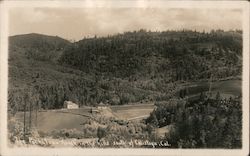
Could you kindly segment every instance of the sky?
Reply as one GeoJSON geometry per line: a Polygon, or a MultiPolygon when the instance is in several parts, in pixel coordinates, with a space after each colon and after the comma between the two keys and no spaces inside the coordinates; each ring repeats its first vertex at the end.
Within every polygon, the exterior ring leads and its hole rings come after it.
{"type": "Polygon", "coordinates": [[[85,37],[100,36],[104,36],[142,29],[154,31],[177,30],[188,29],[200,31],[209,31],[213,29],[221,29],[225,30],[238,29],[242,29],[242,14],[241,10],[233,9],[209,9],[201,8],[203,9],[177,8],[102,8],[29,8],[12,8],[9,13],[9,35],[11,36],[20,34],[37,33],[55,36],[59,36],[66,39],[76,41],[85,37]]]}

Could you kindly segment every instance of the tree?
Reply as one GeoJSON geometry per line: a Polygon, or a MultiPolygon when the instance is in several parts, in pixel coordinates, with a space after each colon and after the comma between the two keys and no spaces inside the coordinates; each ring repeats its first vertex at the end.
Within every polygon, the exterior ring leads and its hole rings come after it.
{"type": "Polygon", "coordinates": [[[83,91],[84,97],[84,104],[87,105],[88,96],[88,92],[86,88],[84,88],[84,93],[83,91]]]}
{"type": "Polygon", "coordinates": [[[206,96],[204,92],[201,92],[200,94],[200,98],[199,98],[201,101],[205,100],[206,96]]]}
{"type": "Polygon", "coordinates": [[[33,103],[29,102],[29,132],[31,132],[32,122],[32,111],[33,107],[32,109],[32,104],[33,103]]]}
{"type": "Polygon", "coordinates": [[[24,140],[26,137],[26,109],[28,100],[28,96],[29,95],[25,94],[24,101],[24,108],[23,109],[24,113],[24,117],[23,120],[24,118],[23,125],[24,123],[23,130],[23,136],[24,140]]]}
{"type": "Polygon", "coordinates": [[[99,141],[104,137],[105,137],[107,132],[105,128],[99,127],[98,126],[97,133],[98,141],[99,141]]]}
{"type": "Polygon", "coordinates": [[[155,111],[151,112],[149,118],[146,119],[146,122],[151,124],[155,127],[158,127],[159,123],[156,115],[157,112],[154,110],[155,111]]]}
{"type": "Polygon", "coordinates": [[[218,102],[221,98],[221,97],[219,92],[218,91],[216,95],[216,99],[218,102]]]}

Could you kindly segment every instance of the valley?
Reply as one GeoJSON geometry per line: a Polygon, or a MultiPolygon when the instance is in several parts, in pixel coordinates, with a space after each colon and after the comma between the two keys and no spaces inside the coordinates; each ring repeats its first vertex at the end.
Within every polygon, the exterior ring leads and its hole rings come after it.
{"type": "Polygon", "coordinates": [[[96,37],[84,38],[73,43],[59,37],[39,34],[26,34],[9,37],[9,77],[8,100],[8,114],[10,139],[12,143],[19,142],[29,143],[35,139],[42,140],[39,146],[59,146],[44,140],[52,141],[64,139],[66,144],[72,141],[74,147],[113,147],[102,143],[109,142],[124,142],[127,144],[115,147],[129,147],[128,142],[138,139],[143,142],[154,142],[158,145],[163,140],[169,141],[172,146],[165,148],[193,147],[198,148],[218,146],[224,148],[241,147],[241,138],[240,128],[241,124],[242,86],[241,82],[242,68],[242,31],[225,31],[219,30],[208,32],[200,32],[188,30],[156,32],[141,30],[102,37],[96,37]],[[66,100],[75,105],[74,109],[64,105],[66,100]],[[227,135],[229,141],[215,136],[227,135]],[[234,130],[228,130],[228,126],[235,126],[234,130]],[[216,143],[212,142],[212,138],[218,139],[216,143]]]}

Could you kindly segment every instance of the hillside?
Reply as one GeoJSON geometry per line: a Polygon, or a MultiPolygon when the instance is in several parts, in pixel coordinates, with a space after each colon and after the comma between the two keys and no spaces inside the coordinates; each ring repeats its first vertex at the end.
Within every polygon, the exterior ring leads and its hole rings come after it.
{"type": "Polygon", "coordinates": [[[242,65],[242,36],[241,32],[235,31],[231,32],[215,31],[208,33],[203,33],[192,31],[177,31],[155,32],[148,32],[144,30],[132,32],[105,37],[86,38],[80,41],[73,43],[58,37],[49,36],[37,34],[28,34],[9,37],[9,109],[14,113],[18,110],[22,110],[25,105],[31,104],[36,107],[46,109],[61,108],[64,100],[70,100],[83,105],[95,105],[100,102],[105,102],[115,105],[125,104],[130,102],[151,101],[156,101],[166,100],[172,97],[181,87],[179,82],[207,80],[213,72],[213,80],[218,80],[227,77],[233,77],[241,75],[242,65]]]}
{"type": "MultiPolygon", "coordinates": [[[[62,39],[58,37],[48,36],[37,34],[29,34],[25,35],[21,35],[10,37],[9,56],[9,105],[11,110],[16,110],[23,109],[24,101],[28,104],[33,101],[35,101],[34,103],[45,109],[52,108],[51,104],[55,108],[59,108],[65,100],[61,101],[55,97],[59,93],[56,93],[58,88],[54,90],[55,87],[61,87],[63,91],[70,90],[69,84],[73,83],[77,79],[81,79],[81,83],[92,79],[87,76],[82,77],[83,72],[69,68],[57,65],[57,60],[61,55],[65,47],[70,46],[71,43],[66,40],[62,39]],[[56,106],[55,102],[60,105],[60,106],[56,106]]],[[[66,98],[73,96],[74,92],[72,93],[68,93],[66,98]]],[[[62,96],[66,96],[63,94],[59,94],[62,96]]]]}
{"type": "Polygon", "coordinates": [[[96,38],[84,39],[76,43],[70,48],[65,50],[59,61],[62,64],[70,65],[85,72],[90,73],[102,74],[106,76],[137,79],[141,79],[142,76],[147,79],[162,78],[172,81],[185,80],[205,79],[210,77],[211,70],[219,70],[215,73],[215,77],[219,78],[238,74],[240,67],[234,67],[240,64],[241,50],[242,46],[241,43],[242,41],[240,33],[217,31],[209,33],[204,33],[189,31],[185,31],[175,32],[171,31],[161,32],[149,32],[142,30],[136,32],[125,32],[127,33],[112,36],[96,38]]]}
{"type": "MultiPolygon", "coordinates": [[[[10,49],[15,56],[19,54],[20,55],[25,55],[28,59],[31,58],[42,61],[47,61],[56,62],[57,60],[61,55],[66,46],[70,45],[70,42],[66,40],[56,36],[50,36],[32,33],[32,34],[19,35],[13,36],[11,37],[9,45],[10,45],[10,49]]],[[[12,56],[14,55],[9,55],[12,56]]]]}

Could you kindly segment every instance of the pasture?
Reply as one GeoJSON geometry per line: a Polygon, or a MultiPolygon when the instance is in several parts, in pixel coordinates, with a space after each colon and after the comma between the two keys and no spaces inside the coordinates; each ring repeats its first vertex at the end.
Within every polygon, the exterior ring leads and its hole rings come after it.
{"type": "MultiPolygon", "coordinates": [[[[90,113],[91,108],[85,107],[86,108],[72,109],[61,109],[55,110],[39,111],[37,115],[37,129],[40,131],[46,132],[50,132],[54,130],[65,129],[71,129],[82,130],[82,125],[90,118],[94,118],[93,114],[90,113]]],[[[153,110],[154,106],[153,104],[139,104],[137,105],[131,105],[115,106],[111,106],[107,111],[115,117],[121,119],[125,120],[146,118],[150,113],[153,110]]],[[[18,112],[15,117],[19,122],[23,122],[23,116],[24,118],[23,112],[18,112]]],[[[32,123],[35,124],[36,120],[35,114],[33,111],[32,116],[32,123]]],[[[26,115],[27,119],[26,121],[28,125],[28,122],[29,112],[27,112],[26,115]]]]}
{"type": "Polygon", "coordinates": [[[154,108],[154,104],[139,104],[135,105],[131,105],[117,106],[112,106],[111,108],[114,115],[122,119],[127,120],[142,119],[148,117],[153,110],[154,108]]]}
{"type": "MultiPolygon", "coordinates": [[[[82,128],[82,123],[88,119],[88,117],[60,110],[50,110],[46,111],[38,112],[37,117],[37,124],[36,123],[36,119],[34,111],[32,114],[32,123],[37,125],[38,126],[36,126],[39,131],[48,132],[55,130],[64,129],[74,129],[81,130],[82,128]]],[[[16,119],[21,122],[23,122],[23,112],[20,112],[16,114],[16,119]]],[[[28,120],[28,118],[29,114],[27,113],[26,112],[27,120],[28,120]]],[[[85,110],[81,110],[84,112],[85,114],[85,110]]],[[[27,122],[28,125],[28,121],[27,122]]]]}

